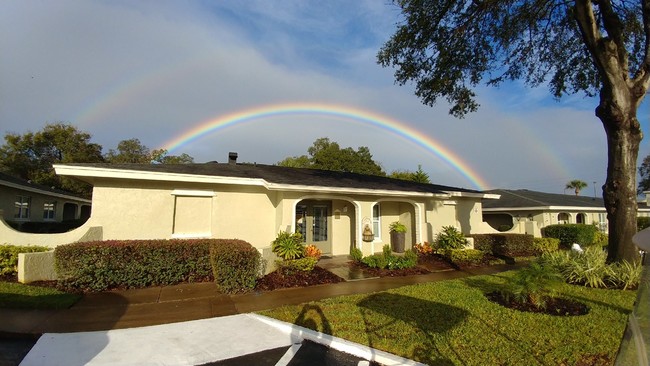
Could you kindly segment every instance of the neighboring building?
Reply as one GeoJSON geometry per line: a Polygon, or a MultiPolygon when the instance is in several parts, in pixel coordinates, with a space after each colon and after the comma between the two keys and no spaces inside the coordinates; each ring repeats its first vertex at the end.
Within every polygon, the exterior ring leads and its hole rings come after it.
{"type": "MultiPolygon", "coordinates": [[[[483,220],[495,229],[499,229],[512,226],[515,230],[520,229],[537,236],[540,229],[548,225],[561,224],[596,224],[602,232],[607,232],[608,226],[607,216],[603,199],[585,196],[547,193],[525,190],[508,190],[499,189],[486,192],[501,196],[498,200],[487,200],[483,202],[483,220]]],[[[646,203],[638,205],[638,216],[650,216],[650,209],[646,203]]]]}
{"type": "Polygon", "coordinates": [[[641,217],[650,217],[650,191],[644,191],[643,194],[644,195],[644,199],[637,202],[638,206],[638,216],[641,217]]]}
{"type": "Polygon", "coordinates": [[[90,216],[91,200],[85,199],[68,192],[37,184],[2,173],[0,173],[0,216],[9,224],[16,227],[26,223],[49,223],[88,218],[90,216]]]}
{"type": "Polygon", "coordinates": [[[137,164],[79,164],[55,165],[56,173],[93,184],[93,214],[79,232],[95,228],[93,239],[113,239],[234,238],[246,240],[262,251],[270,245],[280,231],[301,232],[307,243],[315,244],[327,255],[348,254],[354,245],[366,254],[379,251],[390,242],[389,226],[392,221],[400,221],[408,227],[406,249],[419,242],[431,241],[443,226],[453,225],[466,234],[492,232],[482,221],[482,200],[498,197],[484,192],[438,185],[417,183],[383,177],[319,170],[236,163],[236,154],[231,154],[229,163],[184,164],[172,165],[137,164]],[[372,236],[363,238],[364,227],[372,229],[372,236]]]}

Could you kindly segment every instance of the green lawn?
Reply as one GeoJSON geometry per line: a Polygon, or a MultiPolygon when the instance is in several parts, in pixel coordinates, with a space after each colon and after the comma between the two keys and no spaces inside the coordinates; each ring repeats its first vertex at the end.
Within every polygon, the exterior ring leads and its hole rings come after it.
{"type": "Polygon", "coordinates": [[[590,309],[589,315],[562,317],[521,312],[505,308],[486,299],[483,295],[499,288],[512,272],[416,285],[373,294],[340,297],[296,306],[288,306],[260,313],[261,314],[296,324],[432,365],[612,365],[621,340],[628,314],[632,308],[637,293],[631,291],[591,289],[566,284],[561,287],[561,295],[587,304],[590,309]]]}
{"type": "Polygon", "coordinates": [[[0,282],[0,308],[46,309],[60,309],[69,307],[81,298],[80,295],[65,293],[52,288],[45,287],[31,286],[23,284],[11,282],[0,282]]]}

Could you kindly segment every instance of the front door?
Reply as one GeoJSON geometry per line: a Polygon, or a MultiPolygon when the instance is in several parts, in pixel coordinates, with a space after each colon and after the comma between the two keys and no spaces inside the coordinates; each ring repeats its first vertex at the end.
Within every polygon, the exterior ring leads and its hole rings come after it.
{"type": "Polygon", "coordinates": [[[303,201],[296,206],[296,230],[302,234],[303,240],[306,244],[314,244],[321,250],[323,254],[331,254],[331,225],[330,210],[331,204],[326,201],[303,201]]]}

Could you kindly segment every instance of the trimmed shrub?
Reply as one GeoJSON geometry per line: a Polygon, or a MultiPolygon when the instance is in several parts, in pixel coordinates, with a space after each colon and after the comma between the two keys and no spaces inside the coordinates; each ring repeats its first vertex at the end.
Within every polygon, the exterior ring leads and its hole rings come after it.
{"type": "Polygon", "coordinates": [[[0,276],[12,276],[17,275],[18,259],[18,254],[21,253],[44,252],[52,249],[47,247],[41,246],[19,246],[4,244],[6,245],[0,245],[0,276]]]}
{"type": "Polygon", "coordinates": [[[535,254],[534,238],[532,235],[524,234],[476,234],[471,236],[474,238],[474,249],[496,255],[501,255],[510,257],[531,256],[535,254]]]}
{"type": "Polygon", "coordinates": [[[597,230],[595,233],[593,245],[595,246],[604,247],[608,246],[608,234],[601,232],[603,231],[597,230]]]}
{"type": "Polygon", "coordinates": [[[594,245],[596,233],[598,230],[595,226],[591,225],[577,224],[561,224],[559,225],[551,225],[542,229],[542,233],[544,237],[556,238],[560,240],[560,246],[564,248],[570,248],[573,243],[577,243],[583,247],[594,245]]]}
{"type": "Polygon", "coordinates": [[[482,263],[484,258],[485,253],[483,251],[475,249],[448,249],[443,252],[443,255],[451,262],[458,265],[478,265],[482,263]]]}
{"type": "Polygon", "coordinates": [[[318,261],[318,258],[308,256],[303,258],[291,260],[276,260],[275,262],[277,270],[282,272],[286,274],[291,274],[291,273],[300,271],[307,272],[312,271],[315,267],[318,261]]]}
{"type": "Polygon", "coordinates": [[[219,290],[224,293],[232,293],[245,292],[254,288],[257,279],[260,274],[261,264],[261,255],[257,249],[247,242],[240,240],[221,240],[210,245],[210,261],[212,266],[215,282],[219,290]]]}
{"type": "Polygon", "coordinates": [[[113,288],[139,288],[151,286],[168,285],[184,282],[211,280],[213,276],[210,260],[210,244],[229,242],[228,240],[208,239],[192,239],[190,240],[152,240],[106,241],[75,243],[56,247],[54,252],[56,270],[59,277],[58,286],[64,290],[81,291],[101,291],[113,288]]]}
{"type": "Polygon", "coordinates": [[[554,252],[559,249],[560,240],[555,238],[533,238],[533,251],[535,255],[539,255],[545,253],[554,252]]]}

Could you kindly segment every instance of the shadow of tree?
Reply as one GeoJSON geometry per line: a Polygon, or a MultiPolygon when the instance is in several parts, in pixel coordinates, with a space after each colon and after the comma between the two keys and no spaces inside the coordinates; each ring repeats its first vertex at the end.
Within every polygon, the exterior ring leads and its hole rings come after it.
{"type": "Polygon", "coordinates": [[[438,336],[447,332],[455,327],[466,319],[470,313],[460,308],[444,304],[392,293],[377,293],[366,297],[357,304],[362,310],[362,314],[370,347],[374,345],[376,341],[385,337],[381,334],[400,321],[408,324],[421,330],[425,337],[426,341],[416,346],[408,357],[432,365],[453,365],[452,360],[442,354],[440,346],[453,349],[449,344],[442,345],[437,343],[438,336]],[[374,314],[382,314],[392,320],[383,321],[374,314]]]}

